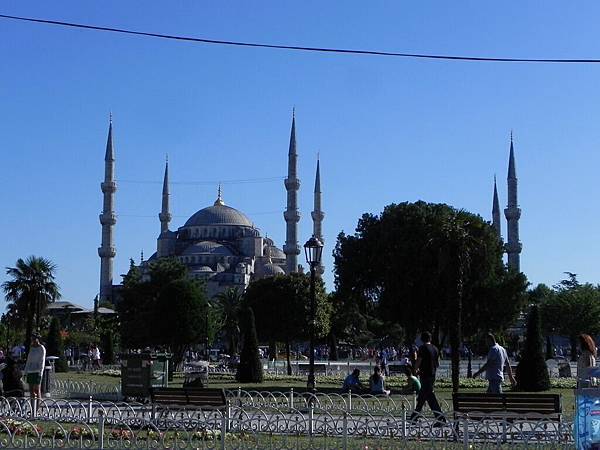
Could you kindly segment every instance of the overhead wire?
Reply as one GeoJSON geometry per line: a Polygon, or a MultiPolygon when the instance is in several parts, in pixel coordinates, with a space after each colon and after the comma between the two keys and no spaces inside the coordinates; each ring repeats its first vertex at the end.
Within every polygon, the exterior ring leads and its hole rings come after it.
{"type": "Polygon", "coordinates": [[[0,14],[0,19],[12,20],[97,31],[108,32],[196,43],[258,48],[334,54],[360,55],[435,60],[483,62],[524,63],[573,64],[595,64],[600,63],[600,59],[588,58],[530,58],[494,57],[434,54],[409,53],[373,50],[349,49],[276,44],[213,39],[141,31],[119,28],[53,20],[0,14]]]}

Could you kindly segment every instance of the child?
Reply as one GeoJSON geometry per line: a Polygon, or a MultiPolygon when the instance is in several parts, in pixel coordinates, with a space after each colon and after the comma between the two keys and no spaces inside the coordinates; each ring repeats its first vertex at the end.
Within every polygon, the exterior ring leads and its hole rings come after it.
{"type": "Polygon", "coordinates": [[[415,375],[413,367],[410,365],[406,365],[404,368],[404,372],[407,377],[407,385],[399,392],[404,395],[409,394],[418,394],[421,389],[421,384],[419,380],[415,375]]]}

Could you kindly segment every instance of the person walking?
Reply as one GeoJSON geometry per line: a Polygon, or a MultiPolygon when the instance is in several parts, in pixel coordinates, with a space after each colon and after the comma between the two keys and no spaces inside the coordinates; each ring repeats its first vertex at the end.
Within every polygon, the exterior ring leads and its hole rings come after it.
{"type": "Polygon", "coordinates": [[[486,372],[486,378],[488,381],[488,387],[487,392],[491,394],[502,394],[502,383],[504,380],[504,375],[505,369],[508,374],[510,382],[513,386],[517,383],[512,372],[507,352],[504,347],[498,344],[495,337],[491,332],[486,335],[486,341],[490,348],[489,349],[486,362],[480,369],[473,374],[473,378],[475,378],[484,371],[486,372]]]}
{"type": "Polygon", "coordinates": [[[426,401],[438,422],[433,426],[439,426],[446,421],[434,391],[434,387],[437,369],[439,366],[439,351],[431,342],[431,333],[426,331],[421,334],[421,340],[423,343],[419,348],[417,352],[417,359],[415,363],[415,370],[419,376],[421,385],[421,389],[417,397],[417,404],[414,411],[411,415],[410,420],[414,420],[421,411],[426,401]]]}
{"type": "Polygon", "coordinates": [[[32,336],[31,346],[26,361],[25,367],[26,381],[29,387],[32,411],[36,411],[37,403],[37,399],[41,399],[41,384],[43,372],[45,367],[46,351],[45,347],[41,344],[39,335],[34,333],[32,336]]]}
{"type": "Polygon", "coordinates": [[[577,361],[577,383],[578,387],[588,387],[592,379],[588,373],[586,373],[588,368],[596,366],[596,361],[597,351],[595,343],[592,337],[587,334],[582,334],[578,336],[579,344],[581,352],[577,361]]]}
{"type": "Polygon", "coordinates": [[[96,368],[98,370],[102,369],[101,368],[101,353],[99,348],[97,344],[93,343],[91,347],[90,353],[90,357],[92,362],[92,368],[96,368]]]}

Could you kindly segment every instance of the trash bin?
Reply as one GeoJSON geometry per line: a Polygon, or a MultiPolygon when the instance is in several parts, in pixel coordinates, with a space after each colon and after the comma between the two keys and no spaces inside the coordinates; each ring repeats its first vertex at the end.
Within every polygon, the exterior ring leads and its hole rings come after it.
{"type": "Polygon", "coordinates": [[[563,362],[558,364],[558,369],[559,377],[562,378],[568,378],[572,377],[572,373],[570,363],[566,362],[563,362]]]}
{"type": "Polygon", "coordinates": [[[139,353],[121,355],[121,387],[123,396],[128,397],[149,397],[151,387],[168,387],[168,372],[170,354],[139,353]]]}
{"type": "Polygon", "coordinates": [[[51,383],[53,375],[53,365],[46,365],[42,376],[42,380],[40,388],[41,388],[41,392],[42,396],[46,397],[50,397],[50,393],[51,383]]]}

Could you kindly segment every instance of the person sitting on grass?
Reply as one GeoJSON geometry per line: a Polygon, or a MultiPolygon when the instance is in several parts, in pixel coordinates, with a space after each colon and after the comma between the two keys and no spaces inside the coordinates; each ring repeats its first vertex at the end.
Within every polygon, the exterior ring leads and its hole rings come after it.
{"type": "Polygon", "coordinates": [[[361,393],[365,389],[359,379],[360,375],[360,369],[354,369],[352,373],[347,376],[344,381],[342,389],[342,393],[346,393],[349,392],[357,394],[361,393]]]}
{"type": "Polygon", "coordinates": [[[412,394],[418,394],[421,389],[421,384],[419,380],[415,375],[413,367],[410,365],[404,365],[404,372],[407,377],[407,385],[398,392],[403,395],[412,394]]]}
{"type": "Polygon", "coordinates": [[[375,366],[373,373],[369,379],[370,389],[371,394],[378,395],[389,395],[390,391],[385,389],[385,377],[381,374],[381,370],[379,366],[375,366]]]}
{"type": "Polygon", "coordinates": [[[2,394],[7,397],[23,397],[25,388],[22,379],[22,373],[18,366],[13,358],[9,356],[6,358],[5,367],[1,370],[4,393],[2,394]]]}

